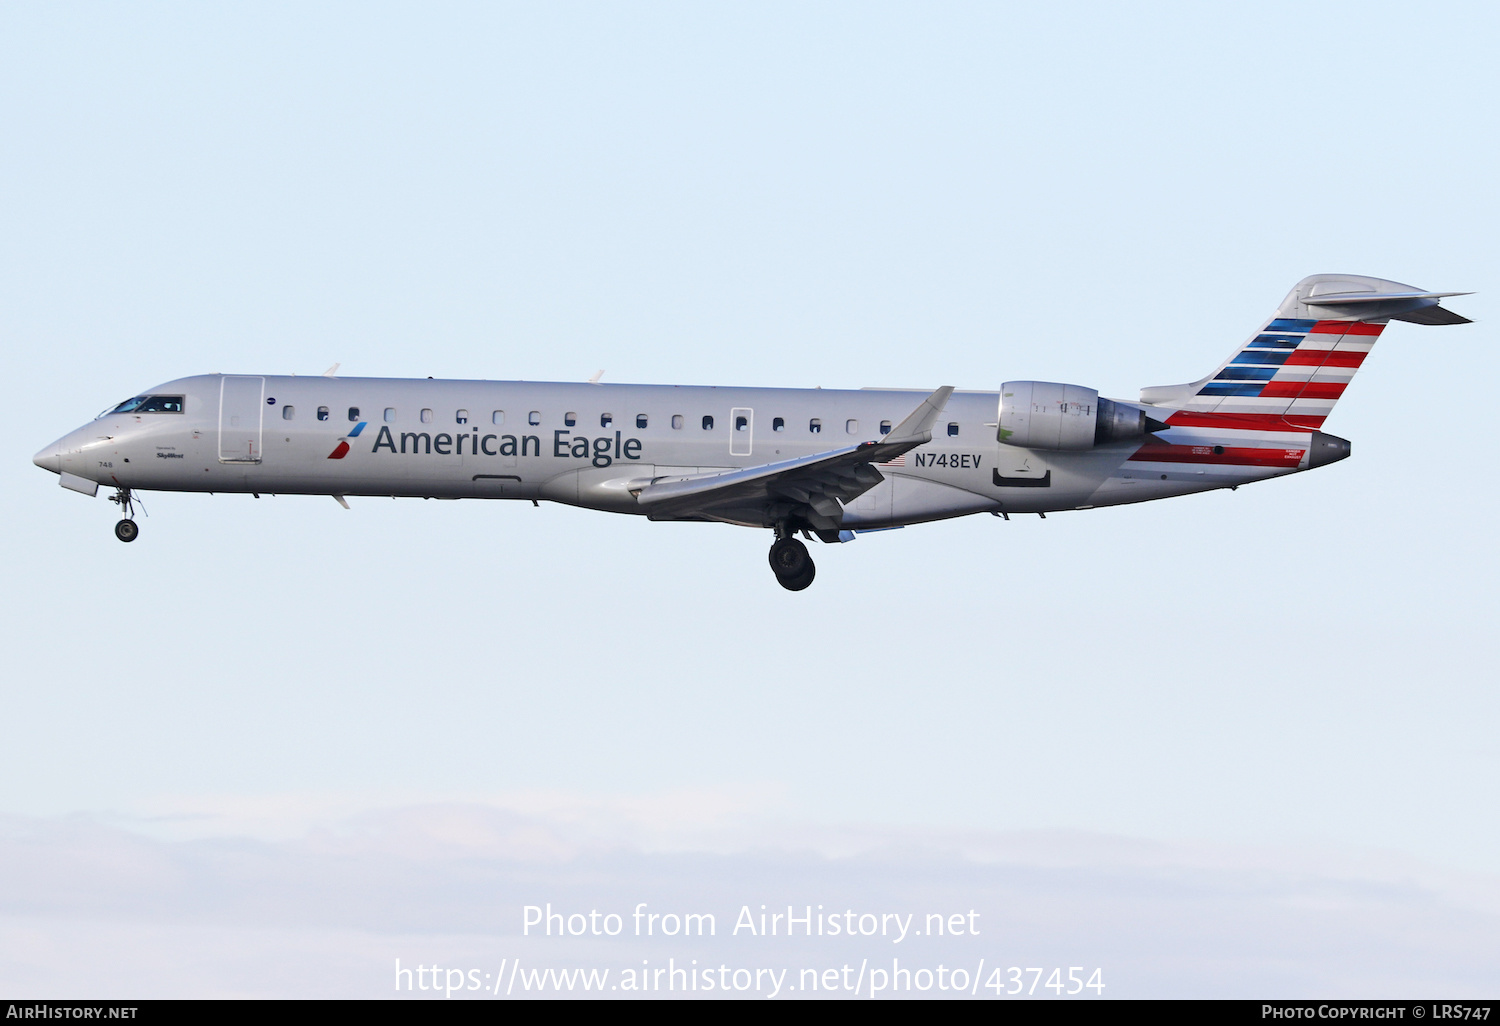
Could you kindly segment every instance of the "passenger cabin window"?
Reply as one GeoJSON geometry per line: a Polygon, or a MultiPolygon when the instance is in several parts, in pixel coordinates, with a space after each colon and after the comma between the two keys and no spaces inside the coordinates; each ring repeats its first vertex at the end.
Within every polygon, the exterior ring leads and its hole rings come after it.
{"type": "Polygon", "coordinates": [[[858,433],[859,427],[857,419],[851,419],[846,422],[846,432],[852,435],[858,433]]]}
{"type": "Polygon", "coordinates": [[[317,412],[317,421],[328,421],[330,414],[330,409],[326,406],[319,406],[317,412]]]}
{"type": "Polygon", "coordinates": [[[821,432],[822,424],[820,418],[812,418],[809,423],[809,432],[815,434],[821,432]]]}
{"type": "Polygon", "coordinates": [[[956,422],[950,422],[948,425],[947,432],[949,436],[959,436],[959,424],[956,422]]]}
{"type": "Polygon", "coordinates": [[[713,430],[714,424],[714,419],[711,415],[702,417],[702,430],[713,430]]]}
{"type": "Polygon", "coordinates": [[[423,423],[431,423],[433,419],[433,411],[429,408],[425,408],[420,411],[420,421],[423,423]]]}
{"type": "Polygon", "coordinates": [[[738,432],[746,431],[748,428],[749,422],[747,417],[741,415],[735,417],[735,430],[738,432]]]}
{"type": "Polygon", "coordinates": [[[388,423],[395,422],[396,418],[396,408],[384,408],[384,421],[388,423]]]}
{"type": "Polygon", "coordinates": [[[357,422],[360,418],[360,407],[350,407],[348,410],[348,420],[351,422],[357,422]]]}
{"type": "Polygon", "coordinates": [[[892,422],[888,420],[881,421],[879,431],[882,436],[887,435],[892,431],[892,422]]]}
{"type": "Polygon", "coordinates": [[[505,420],[505,414],[503,410],[495,410],[492,414],[492,423],[497,426],[503,425],[505,420]]]}
{"type": "Polygon", "coordinates": [[[681,415],[673,415],[671,419],[671,427],[675,430],[681,430],[684,425],[684,417],[681,415]]]}
{"type": "Polygon", "coordinates": [[[609,428],[613,422],[613,417],[611,413],[603,413],[600,417],[600,423],[602,428],[609,428]]]}
{"type": "Polygon", "coordinates": [[[465,409],[458,409],[455,414],[455,420],[457,424],[466,425],[469,420],[469,411],[465,409]]]}
{"type": "Polygon", "coordinates": [[[577,420],[577,414],[571,411],[564,414],[564,422],[565,426],[570,427],[576,426],[577,420]]]}
{"type": "Polygon", "coordinates": [[[284,420],[289,421],[293,420],[295,415],[294,406],[290,405],[284,405],[282,408],[282,416],[284,420]]]}
{"type": "Polygon", "coordinates": [[[636,425],[637,429],[646,429],[648,425],[648,416],[645,414],[638,414],[636,418],[636,425]]]}
{"type": "Polygon", "coordinates": [[[528,415],[528,423],[532,426],[538,426],[541,422],[541,415],[539,411],[531,411],[528,415]]]}
{"type": "Polygon", "coordinates": [[[780,417],[773,418],[772,427],[774,432],[780,432],[784,430],[785,426],[784,418],[780,417]]]}

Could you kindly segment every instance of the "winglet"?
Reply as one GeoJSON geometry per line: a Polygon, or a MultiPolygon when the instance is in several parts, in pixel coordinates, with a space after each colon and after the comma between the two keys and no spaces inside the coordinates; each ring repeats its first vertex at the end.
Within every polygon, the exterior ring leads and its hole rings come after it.
{"type": "Polygon", "coordinates": [[[336,377],[337,372],[341,364],[336,362],[322,374],[324,375],[322,376],[330,378],[336,377]]]}
{"type": "Polygon", "coordinates": [[[943,386],[935,391],[924,400],[922,404],[880,441],[881,445],[903,444],[912,443],[913,447],[930,442],[932,435],[932,428],[941,414],[954,390],[954,386],[943,386]]]}
{"type": "Polygon", "coordinates": [[[605,371],[602,368],[589,378],[587,383],[596,385],[600,383],[605,371]]]}

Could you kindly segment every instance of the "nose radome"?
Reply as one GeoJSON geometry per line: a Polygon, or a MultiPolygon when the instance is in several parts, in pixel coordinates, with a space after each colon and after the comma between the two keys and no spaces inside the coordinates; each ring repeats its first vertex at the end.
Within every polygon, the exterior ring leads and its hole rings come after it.
{"type": "Polygon", "coordinates": [[[60,454],[61,444],[60,440],[44,448],[32,457],[34,464],[41,468],[57,474],[61,472],[61,458],[60,454]]]}

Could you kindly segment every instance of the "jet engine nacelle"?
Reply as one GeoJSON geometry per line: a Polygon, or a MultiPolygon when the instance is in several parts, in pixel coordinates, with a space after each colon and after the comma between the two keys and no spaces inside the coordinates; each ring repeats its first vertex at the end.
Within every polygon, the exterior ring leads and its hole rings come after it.
{"type": "Polygon", "coordinates": [[[1070,384],[1034,381],[1006,382],[1001,388],[998,439],[1003,443],[1019,447],[1048,450],[1085,450],[1100,445],[1143,438],[1151,432],[1165,429],[1166,425],[1148,416],[1140,409],[1100,397],[1096,390],[1070,384]]]}

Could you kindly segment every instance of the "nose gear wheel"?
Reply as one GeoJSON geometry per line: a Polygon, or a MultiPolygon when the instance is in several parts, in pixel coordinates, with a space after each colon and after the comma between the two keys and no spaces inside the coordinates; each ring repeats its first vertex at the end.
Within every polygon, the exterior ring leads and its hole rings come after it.
{"type": "Polygon", "coordinates": [[[128,543],[133,541],[139,536],[140,528],[133,519],[134,511],[134,500],[130,488],[121,487],[116,489],[116,494],[109,497],[109,501],[118,504],[124,517],[115,526],[114,531],[117,538],[122,542],[128,543]]]}

